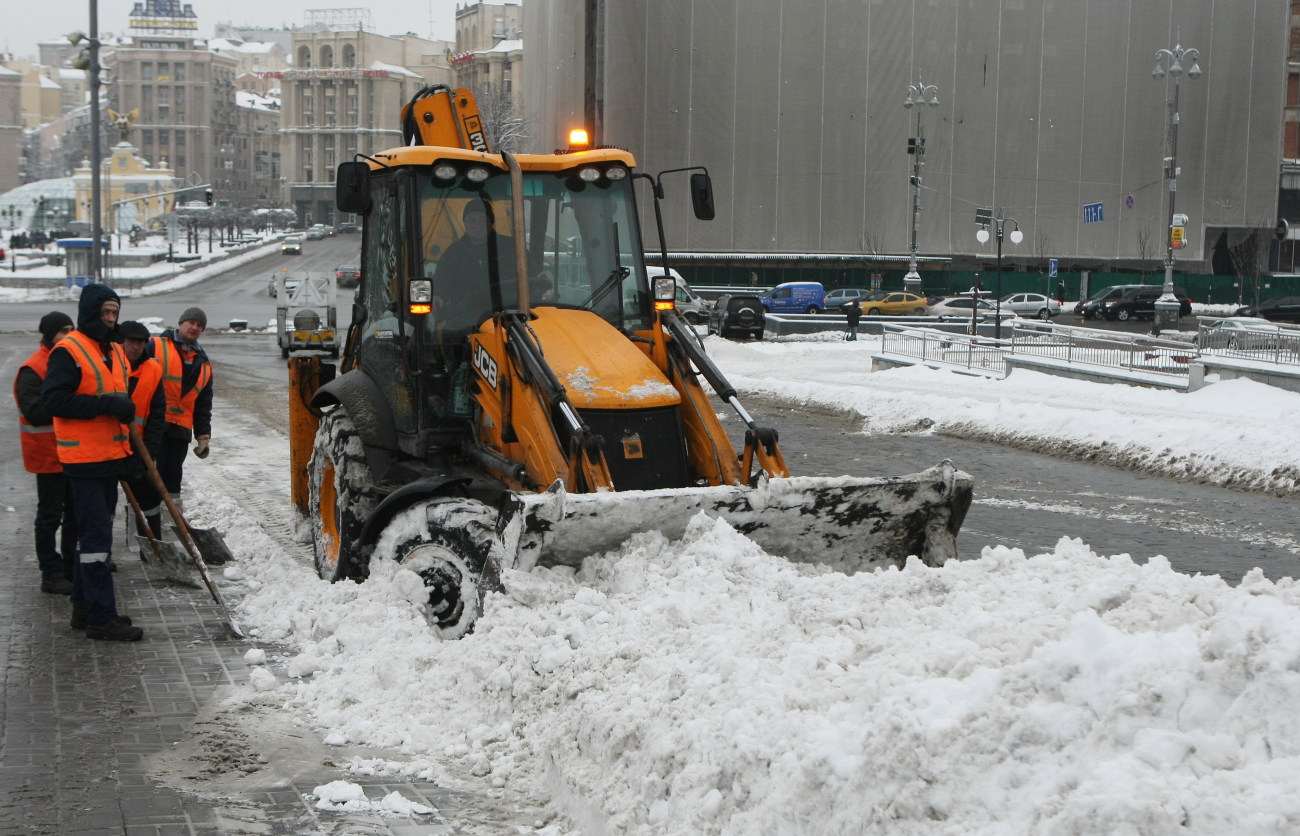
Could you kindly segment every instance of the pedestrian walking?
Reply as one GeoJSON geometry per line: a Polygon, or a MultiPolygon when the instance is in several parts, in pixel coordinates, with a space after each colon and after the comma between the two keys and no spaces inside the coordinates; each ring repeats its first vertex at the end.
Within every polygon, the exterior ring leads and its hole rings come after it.
{"type": "Polygon", "coordinates": [[[1064,306],[1066,290],[1065,285],[1063,280],[1058,282],[1057,291],[1057,302],[1064,306]]]}
{"type": "MultiPolygon", "coordinates": [[[[136,320],[119,323],[118,332],[130,369],[128,384],[129,393],[135,405],[135,425],[139,428],[147,450],[155,462],[161,454],[166,422],[165,416],[166,398],[162,384],[163,370],[159,361],[145,355],[151,335],[146,326],[136,320]]],[[[130,481],[130,488],[140,507],[155,538],[162,537],[161,512],[162,501],[151,479],[141,476],[130,481]]]]}
{"type": "Polygon", "coordinates": [[[45,410],[41,396],[50,354],[55,345],[75,329],[71,317],[61,311],[52,311],[39,320],[41,339],[37,350],[23,362],[14,380],[14,395],[18,406],[22,453],[25,469],[37,477],[37,505],[34,523],[34,542],[38,567],[41,573],[41,592],[67,596],[71,591],[76,549],[77,531],[70,492],[58,457],[52,416],[45,410]]]}
{"type": "Polygon", "coordinates": [[[206,329],[207,317],[202,308],[190,307],[181,314],[177,327],[153,338],[146,352],[162,366],[162,385],[166,399],[165,420],[166,424],[156,464],[163,481],[174,502],[180,507],[184,464],[191,440],[195,441],[194,452],[199,459],[206,458],[209,452],[213,390],[213,373],[208,357],[198,341],[206,329]]]}
{"type": "Polygon", "coordinates": [[[78,554],[71,591],[73,629],[84,629],[88,639],[134,641],[142,639],[143,631],[117,611],[114,586],[108,563],[111,557],[114,513],[119,479],[132,476],[135,464],[129,440],[129,426],[135,417],[135,406],[128,393],[129,364],[121,345],[113,341],[120,307],[119,296],[104,284],[91,284],[84,289],[79,302],[77,328],[52,348],[42,392],[43,406],[53,417],[58,455],[72,495],[78,530],[78,554]]]}
{"type": "Polygon", "coordinates": [[[860,305],[857,299],[846,303],[843,307],[846,313],[847,325],[845,339],[848,341],[856,341],[858,334],[858,328],[862,313],[860,305]]]}

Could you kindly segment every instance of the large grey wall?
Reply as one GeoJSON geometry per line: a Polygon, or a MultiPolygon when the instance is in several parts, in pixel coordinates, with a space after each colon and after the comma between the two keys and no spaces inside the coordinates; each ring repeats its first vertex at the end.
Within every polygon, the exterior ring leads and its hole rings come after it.
{"type": "Polygon", "coordinates": [[[598,137],[636,152],[643,171],[704,164],[714,177],[719,218],[711,224],[686,223],[680,211],[668,219],[670,248],[681,251],[801,253],[906,253],[912,219],[906,139],[915,133],[916,112],[902,106],[909,83],[937,84],[941,105],[921,113],[927,140],[919,240],[922,255],[989,253],[974,240],[976,206],[1004,207],[1026,234],[1017,254],[1084,261],[1163,257],[1166,215],[1163,173],[1173,83],[1151,78],[1157,48],[1199,48],[1202,78],[1181,81],[1177,212],[1189,215],[1188,242],[1180,261],[1206,257],[1206,238],[1224,228],[1273,227],[1276,210],[1287,58],[1288,8],[1283,0],[714,0],[528,0],[526,99],[539,151],[556,147],[569,126],[598,116],[598,137]],[[1101,202],[1104,221],[1084,223],[1082,205],[1101,202]]]}

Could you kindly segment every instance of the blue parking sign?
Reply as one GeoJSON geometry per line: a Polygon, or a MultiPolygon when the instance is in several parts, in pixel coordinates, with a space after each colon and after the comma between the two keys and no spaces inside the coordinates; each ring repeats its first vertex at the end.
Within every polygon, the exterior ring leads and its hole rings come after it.
{"type": "Polygon", "coordinates": [[[1049,278],[1056,278],[1058,274],[1059,263],[1058,259],[1053,258],[1049,260],[1049,278]]]}

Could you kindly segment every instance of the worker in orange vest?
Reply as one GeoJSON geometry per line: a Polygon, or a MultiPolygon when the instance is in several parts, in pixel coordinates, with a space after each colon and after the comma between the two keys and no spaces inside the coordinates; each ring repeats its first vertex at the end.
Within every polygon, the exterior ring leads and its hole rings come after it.
{"type": "Polygon", "coordinates": [[[129,394],[129,364],[121,345],[113,341],[120,307],[119,296],[106,285],[92,284],[83,289],[79,303],[77,328],[52,348],[41,396],[46,411],[53,416],[58,456],[72,493],[78,529],[78,560],[74,567],[71,626],[92,639],[135,642],[143,638],[143,630],[117,611],[113,579],[108,565],[113,543],[113,519],[119,479],[133,476],[136,468],[128,430],[135,416],[135,405],[129,394]]]}
{"type": "Polygon", "coordinates": [[[71,592],[77,533],[71,498],[56,449],[53,420],[41,403],[41,391],[47,371],[48,358],[53,347],[75,329],[71,317],[61,311],[52,311],[40,319],[41,338],[38,349],[23,362],[14,380],[14,396],[18,407],[24,468],[37,477],[37,504],[34,527],[36,557],[42,577],[41,590],[46,593],[66,595],[71,592]],[[56,539],[62,550],[56,550],[56,539]]]}
{"type": "Polygon", "coordinates": [[[195,442],[194,451],[197,458],[206,458],[209,452],[213,390],[212,368],[205,351],[197,344],[207,325],[206,313],[200,308],[191,306],[181,314],[177,327],[153,338],[146,352],[161,364],[163,371],[162,383],[166,399],[166,424],[157,466],[167,490],[179,507],[181,503],[181,487],[184,463],[191,440],[195,442]]]}
{"type": "MultiPolygon", "coordinates": [[[[134,423],[140,430],[146,448],[152,458],[157,459],[161,453],[162,441],[166,423],[165,419],[166,399],[162,383],[163,372],[161,363],[145,354],[151,335],[147,327],[138,321],[119,322],[118,333],[127,359],[130,365],[129,392],[135,405],[134,423]]],[[[143,476],[131,480],[130,487],[155,537],[161,537],[161,499],[151,479],[143,476]]]]}

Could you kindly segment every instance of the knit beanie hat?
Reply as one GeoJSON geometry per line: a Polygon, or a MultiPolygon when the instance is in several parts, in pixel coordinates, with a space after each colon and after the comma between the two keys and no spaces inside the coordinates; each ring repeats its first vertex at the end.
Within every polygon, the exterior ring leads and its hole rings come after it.
{"type": "Polygon", "coordinates": [[[183,312],[178,320],[178,324],[188,321],[194,321],[206,328],[207,324],[207,317],[205,312],[199,307],[190,307],[183,312]]]}
{"type": "Polygon", "coordinates": [[[42,341],[48,346],[52,347],[54,338],[63,328],[74,325],[72,318],[67,314],[60,311],[53,311],[40,318],[39,329],[42,336],[42,341]]]}

